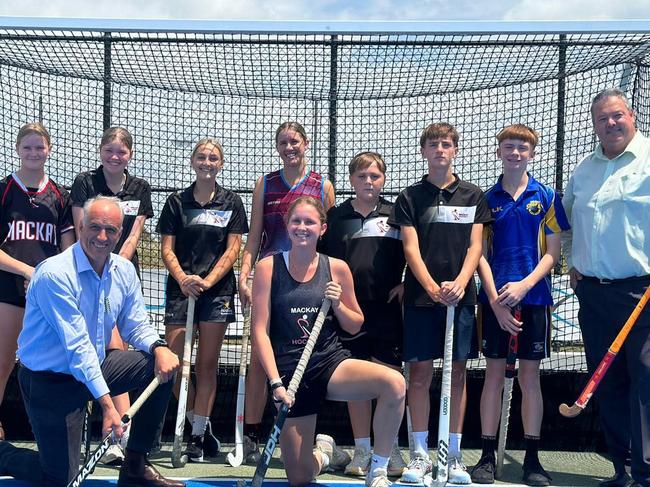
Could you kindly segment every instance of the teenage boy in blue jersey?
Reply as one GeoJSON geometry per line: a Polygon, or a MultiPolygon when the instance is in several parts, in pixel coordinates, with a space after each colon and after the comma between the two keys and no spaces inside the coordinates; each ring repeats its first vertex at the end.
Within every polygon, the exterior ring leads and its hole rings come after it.
{"type": "Polygon", "coordinates": [[[539,137],[534,130],[521,124],[505,127],[497,136],[498,143],[497,156],[502,160],[503,172],[496,184],[485,194],[495,219],[494,224],[486,230],[482,256],[478,268],[482,286],[479,296],[479,326],[481,337],[481,348],[487,363],[485,380],[481,400],[481,417],[483,448],[481,459],[472,471],[472,481],[481,484],[494,483],[496,437],[501,409],[501,396],[504,384],[505,361],[510,335],[518,335],[519,383],[522,393],[522,417],[526,446],[526,452],[523,467],[523,482],[532,486],[548,486],[551,479],[538,460],[538,449],[543,411],[543,404],[539,376],[540,360],[550,356],[551,310],[552,301],[550,272],[560,256],[560,232],[569,229],[569,224],[559,196],[553,189],[538,182],[527,171],[527,166],[534,156],[539,137]],[[516,306],[521,306],[521,320],[516,320],[511,311],[516,306]]]}
{"type": "Polygon", "coordinates": [[[428,454],[428,430],[430,406],[429,388],[433,374],[433,360],[443,357],[447,306],[455,306],[454,344],[452,370],[449,452],[449,482],[455,484],[469,484],[472,479],[462,463],[460,446],[466,401],[465,377],[466,360],[477,356],[475,308],[477,292],[473,277],[481,255],[483,225],[492,222],[492,217],[483,193],[477,186],[461,180],[452,170],[452,162],[458,151],[459,136],[454,126],[447,123],[434,123],[425,128],[420,137],[421,154],[427,161],[429,172],[418,182],[405,189],[397,199],[389,223],[400,227],[407,264],[404,295],[404,337],[403,360],[409,363],[409,384],[407,393],[413,432],[412,436],[413,448],[411,460],[401,478],[401,482],[420,483],[425,475],[432,471],[432,462],[428,454]]]}

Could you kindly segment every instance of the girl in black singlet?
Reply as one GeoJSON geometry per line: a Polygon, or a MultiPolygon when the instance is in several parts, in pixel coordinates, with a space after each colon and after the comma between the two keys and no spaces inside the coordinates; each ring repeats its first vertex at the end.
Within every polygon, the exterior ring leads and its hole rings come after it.
{"type": "Polygon", "coordinates": [[[310,483],[316,474],[329,468],[343,468],[350,457],[337,448],[332,439],[324,434],[316,436],[316,448],[312,451],[317,412],[325,399],[341,401],[378,399],[374,420],[375,448],[366,484],[372,487],[386,487],[390,485],[386,473],[387,462],[403,415],[405,390],[404,380],[399,372],[378,364],[349,358],[349,353],[342,348],[338,340],[335,321],[346,331],[353,334],[359,332],[363,317],[355,296],[351,272],[344,261],[318,254],[315,246],[326,228],[323,204],[312,197],[300,197],[290,207],[287,214],[287,229],[291,243],[290,251],[263,258],[257,265],[254,281],[252,331],[254,349],[269,379],[275,403],[289,404],[291,410],[280,437],[280,443],[287,478],[291,486],[301,486],[310,483]],[[323,298],[331,299],[330,317],[326,320],[294,401],[289,397],[286,390],[315,320],[323,298]]]}

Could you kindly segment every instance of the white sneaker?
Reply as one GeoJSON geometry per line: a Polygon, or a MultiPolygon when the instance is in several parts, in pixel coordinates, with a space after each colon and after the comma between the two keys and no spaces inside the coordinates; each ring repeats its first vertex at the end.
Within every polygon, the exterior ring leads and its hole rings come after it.
{"type": "Polygon", "coordinates": [[[334,439],[331,436],[323,434],[318,434],[316,437],[315,448],[328,456],[329,460],[329,470],[342,470],[350,463],[351,459],[348,453],[336,446],[334,439]]]}
{"type": "Polygon", "coordinates": [[[382,468],[377,468],[370,472],[370,470],[366,476],[365,483],[365,487],[389,487],[393,484],[388,480],[387,474],[387,470],[382,468]]]}
{"type": "Polygon", "coordinates": [[[432,461],[428,454],[423,455],[418,452],[416,452],[407,466],[400,479],[400,482],[409,483],[421,483],[425,475],[432,473],[432,461]]]}
{"type": "Polygon", "coordinates": [[[372,455],[372,451],[361,446],[355,448],[352,459],[345,469],[345,474],[353,476],[366,476],[369,470],[369,467],[372,455]]]}
{"type": "Polygon", "coordinates": [[[450,457],[448,471],[448,483],[453,484],[460,485],[464,485],[471,484],[471,477],[462,461],[459,457],[450,457]]]}
{"type": "Polygon", "coordinates": [[[105,465],[121,465],[124,460],[124,455],[119,445],[117,444],[111,444],[106,451],[102,457],[101,462],[105,465]]]}
{"type": "Polygon", "coordinates": [[[387,473],[389,477],[398,477],[402,475],[407,467],[406,463],[402,456],[401,452],[398,445],[394,444],[390,455],[388,464],[387,473]]]}

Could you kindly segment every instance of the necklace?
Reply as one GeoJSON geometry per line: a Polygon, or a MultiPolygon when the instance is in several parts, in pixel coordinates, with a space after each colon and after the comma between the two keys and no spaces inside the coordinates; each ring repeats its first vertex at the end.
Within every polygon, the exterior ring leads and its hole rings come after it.
{"type": "Polygon", "coordinates": [[[42,192],[49,183],[49,179],[47,175],[41,180],[36,191],[30,191],[19,177],[15,171],[12,176],[15,181],[24,193],[26,196],[31,206],[35,208],[39,206],[34,200],[38,194],[42,192]]]}

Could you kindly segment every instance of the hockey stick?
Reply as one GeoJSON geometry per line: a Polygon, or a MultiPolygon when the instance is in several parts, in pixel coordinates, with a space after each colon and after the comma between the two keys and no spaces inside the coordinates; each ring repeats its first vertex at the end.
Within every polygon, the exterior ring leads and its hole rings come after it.
{"type": "Polygon", "coordinates": [[[189,385],[190,378],[191,360],[193,340],[195,298],[189,295],[186,321],[184,347],[182,363],[182,371],[175,428],[175,433],[171,457],[171,463],[174,468],[180,468],[186,465],[189,456],[182,454],[182,446],[189,385]]]}
{"type": "Polygon", "coordinates": [[[441,387],[437,450],[437,462],[436,485],[445,485],[448,479],[448,458],[450,427],[451,387],[454,324],[455,306],[447,306],[444,349],[441,387]]]}
{"type": "Polygon", "coordinates": [[[84,416],[84,420],[82,428],[82,449],[81,454],[82,464],[86,464],[90,456],[91,442],[92,438],[91,431],[91,418],[93,406],[93,401],[88,401],[85,409],[84,416]]]}
{"type": "MultiPolygon", "coordinates": [[[[514,379],[516,376],[516,363],[518,348],[518,335],[511,334],[509,338],[508,349],[505,368],[505,380],[502,398],[502,402],[497,452],[496,471],[496,478],[500,478],[502,473],[506,446],[510,411],[514,379]]],[[[521,321],[521,306],[517,305],[513,311],[514,318],[518,321],[521,321]]]]}
{"type": "Polygon", "coordinates": [[[230,465],[234,467],[238,467],[242,464],[244,457],[244,440],[243,436],[244,420],[245,393],[246,373],[248,358],[248,345],[249,339],[251,314],[250,303],[244,309],[244,321],[243,325],[240,364],[237,396],[236,411],[235,434],[235,448],[233,452],[229,452],[227,456],[227,460],[230,465]]]}
{"type": "Polygon", "coordinates": [[[575,417],[581,413],[594,393],[623,344],[633,326],[646,305],[647,302],[650,297],[650,287],[649,285],[624,325],[619,332],[584,389],[575,403],[571,407],[564,403],[559,406],[559,410],[562,415],[569,418],[575,417]]]}
{"type": "MultiPolygon", "coordinates": [[[[413,431],[412,426],[412,422],[410,412],[410,408],[408,402],[408,398],[406,398],[405,413],[406,413],[407,429],[408,440],[409,450],[409,454],[412,458],[413,454],[414,443],[412,437],[413,431]]],[[[409,386],[410,380],[410,367],[407,361],[404,365],[404,374],[407,391],[409,386]]]]}
{"type": "MultiPolygon", "coordinates": [[[[99,461],[111,444],[113,433],[109,432],[103,439],[76,476],[69,482],[67,487],[78,487],[94,470],[99,461]]],[[[158,376],[154,378],[133,404],[121,418],[122,426],[128,425],[133,417],[144,403],[158,386],[159,382],[158,376]]]]}
{"type": "MultiPolygon", "coordinates": [[[[299,386],[326,317],[332,302],[328,299],[324,299],[316,319],[288,387],[287,393],[290,397],[294,398],[299,386]]],[[[262,456],[258,464],[251,483],[251,487],[261,487],[263,482],[274,451],[279,441],[281,431],[289,411],[289,408],[283,403],[278,412],[276,419],[269,437],[265,445],[262,456]]],[[[238,483],[238,487],[242,484],[238,483]]]]}

